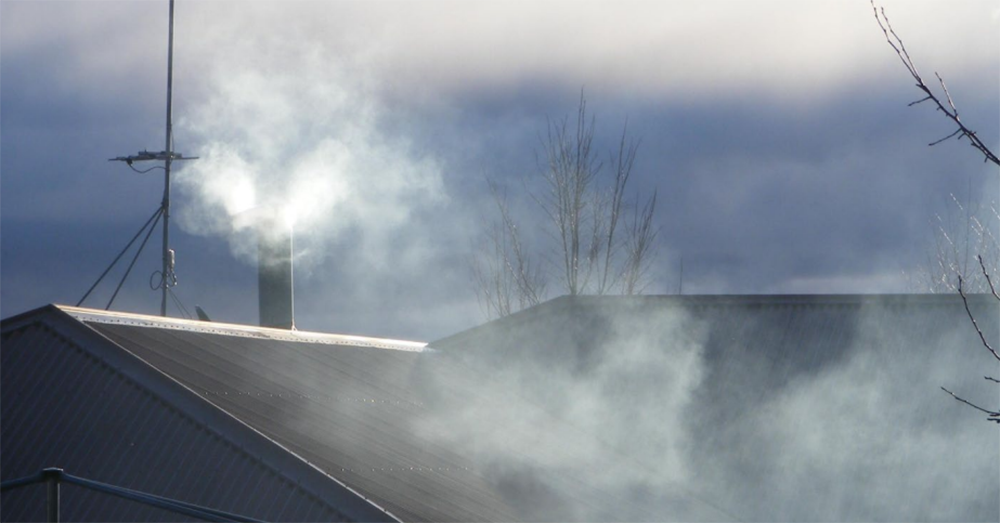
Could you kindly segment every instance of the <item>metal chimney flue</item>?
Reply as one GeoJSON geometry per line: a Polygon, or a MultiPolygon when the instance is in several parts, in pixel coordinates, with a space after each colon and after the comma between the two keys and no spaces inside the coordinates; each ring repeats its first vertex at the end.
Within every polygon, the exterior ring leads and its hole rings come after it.
{"type": "Polygon", "coordinates": [[[259,304],[259,326],[283,329],[294,329],[293,230],[285,220],[275,217],[257,222],[258,250],[258,282],[259,304]]]}

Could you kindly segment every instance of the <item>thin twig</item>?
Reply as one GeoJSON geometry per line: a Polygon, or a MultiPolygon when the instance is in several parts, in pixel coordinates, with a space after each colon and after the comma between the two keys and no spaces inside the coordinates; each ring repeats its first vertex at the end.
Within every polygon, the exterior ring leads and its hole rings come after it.
{"type": "Polygon", "coordinates": [[[1000,354],[990,345],[970,309],[967,297],[963,289],[963,280],[960,274],[958,277],[958,291],[962,299],[966,311],[969,318],[980,338],[982,343],[997,360],[1000,361],[1000,354]]]}
{"type": "Polygon", "coordinates": [[[1000,423],[1000,412],[991,411],[983,408],[968,401],[958,396],[949,390],[942,386],[941,389],[950,395],[955,399],[963,403],[989,415],[988,420],[1000,423]]]}
{"type": "Polygon", "coordinates": [[[945,137],[935,141],[928,144],[928,146],[934,146],[947,140],[953,137],[962,133],[962,129],[956,129],[954,132],[945,137]]]}
{"type": "Polygon", "coordinates": [[[982,255],[977,256],[983,275],[984,275],[989,287],[992,294],[997,300],[1000,300],[1000,296],[997,292],[992,281],[989,273],[985,265],[982,255]]]}
{"type": "Polygon", "coordinates": [[[876,6],[874,0],[870,0],[875,17],[887,41],[916,82],[916,87],[924,93],[925,97],[915,102],[910,102],[909,106],[915,105],[925,101],[933,101],[936,105],[936,109],[944,113],[957,127],[957,131],[946,138],[930,144],[933,145],[959,134],[959,139],[967,137],[971,145],[985,156],[983,160],[1000,166],[1000,160],[994,152],[970,129],[960,120],[959,114],[948,89],[941,75],[935,72],[936,76],[947,101],[947,106],[943,103],[924,81],[907,51],[901,39],[892,27],[884,9],[876,6]]]}

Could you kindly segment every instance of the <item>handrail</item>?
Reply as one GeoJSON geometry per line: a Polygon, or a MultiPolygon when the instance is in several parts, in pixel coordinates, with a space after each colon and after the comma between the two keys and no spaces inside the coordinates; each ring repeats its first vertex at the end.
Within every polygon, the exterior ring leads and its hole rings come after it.
{"type": "MultiPolygon", "coordinates": [[[[33,484],[53,481],[56,485],[63,482],[170,511],[208,521],[219,522],[256,522],[261,521],[249,517],[143,492],[112,485],[69,474],[58,468],[47,468],[33,475],[6,481],[0,484],[0,491],[4,492],[33,484]]],[[[58,520],[58,506],[52,507],[53,500],[50,499],[49,514],[52,521],[52,513],[57,516],[53,519],[58,520]]],[[[53,503],[58,504],[58,493],[53,503]]]]}

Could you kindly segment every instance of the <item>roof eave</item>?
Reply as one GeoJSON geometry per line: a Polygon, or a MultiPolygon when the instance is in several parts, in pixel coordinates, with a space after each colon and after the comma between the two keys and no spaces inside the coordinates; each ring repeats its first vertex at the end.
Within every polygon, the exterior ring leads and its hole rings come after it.
{"type": "Polygon", "coordinates": [[[281,473],[294,483],[311,492],[330,506],[354,521],[379,521],[400,522],[396,516],[331,475],[201,396],[194,391],[91,327],[73,314],[78,308],[49,305],[3,320],[2,330],[6,332],[40,322],[60,336],[73,340],[79,347],[160,399],[165,403],[190,417],[196,423],[226,439],[258,460],[265,466],[281,473]]]}

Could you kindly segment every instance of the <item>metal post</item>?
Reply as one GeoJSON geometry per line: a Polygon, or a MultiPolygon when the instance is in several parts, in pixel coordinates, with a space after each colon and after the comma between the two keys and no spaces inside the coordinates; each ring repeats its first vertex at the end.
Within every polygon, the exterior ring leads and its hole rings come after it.
{"type": "MultiPolygon", "coordinates": [[[[172,116],[172,90],[174,7],[174,0],[169,0],[169,7],[167,82],[166,125],[165,148],[160,152],[152,152],[144,150],[135,155],[115,157],[108,160],[126,162],[131,168],[134,162],[149,161],[164,161],[164,189],[161,205],[156,214],[163,218],[162,265],[160,287],[162,294],[160,312],[161,316],[166,316],[167,302],[170,287],[176,285],[176,277],[174,271],[174,253],[169,244],[170,198],[170,179],[173,160],[194,160],[198,157],[186,157],[173,151],[172,116]]],[[[151,168],[141,171],[133,169],[141,173],[149,172],[151,168]]],[[[150,228],[150,234],[155,229],[155,225],[150,228]]],[[[143,249],[141,245],[139,252],[143,249]]]]}
{"type": "Polygon", "coordinates": [[[173,42],[174,0],[170,0],[169,7],[168,52],[167,77],[166,135],[165,142],[165,173],[164,190],[162,204],[163,213],[162,284],[161,316],[166,316],[167,299],[173,270],[169,246],[170,191],[170,173],[173,154],[172,139],[172,66],[173,42]]]}
{"type": "Polygon", "coordinates": [[[51,523],[58,523],[60,520],[60,482],[63,472],[61,468],[45,468],[42,472],[46,480],[47,498],[46,513],[47,511],[47,521],[51,523]]]}

